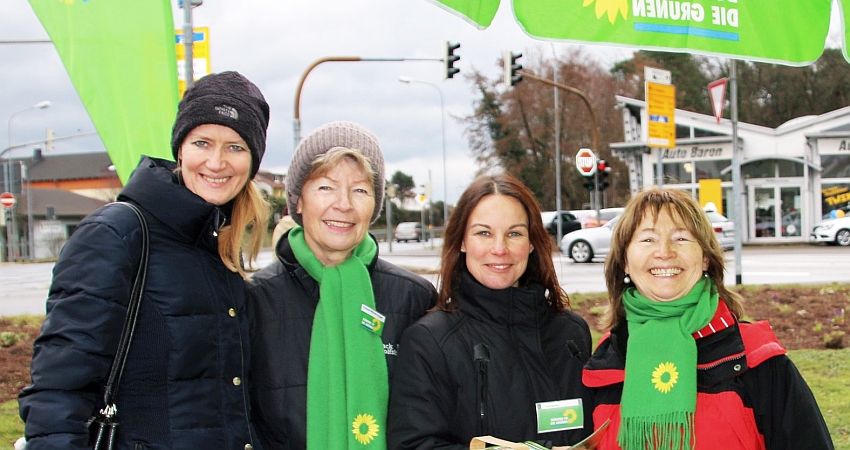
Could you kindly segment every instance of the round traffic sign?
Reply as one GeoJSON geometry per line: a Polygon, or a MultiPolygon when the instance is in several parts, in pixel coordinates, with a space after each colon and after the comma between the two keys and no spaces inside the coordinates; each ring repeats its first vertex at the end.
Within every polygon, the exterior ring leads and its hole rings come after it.
{"type": "Polygon", "coordinates": [[[593,176],[597,170],[597,160],[596,156],[592,150],[587,148],[582,148],[577,153],[575,158],[576,166],[581,175],[588,177],[593,176]]]}
{"type": "Polygon", "coordinates": [[[16,202],[14,195],[8,192],[3,192],[0,196],[0,205],[1,205],[7,208],[10,208],[14,206],[16,202]]]}

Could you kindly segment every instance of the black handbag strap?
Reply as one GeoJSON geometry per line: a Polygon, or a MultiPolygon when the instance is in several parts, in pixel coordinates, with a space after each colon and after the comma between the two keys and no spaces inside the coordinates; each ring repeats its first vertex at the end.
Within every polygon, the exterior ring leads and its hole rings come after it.
{"type": "Polygon", "coordinates": [[[139,262],[130,297],[127,313],[118,347],[107,380],[103,397],[104,409],[100,411],[106,418],[112,418],[117,411],[113,398],[118,389],[135,329],[141,300],[143,294],[147,271],[149,252],[149,235],[148,226],[144,216],[137,206],[127,202],[115,202],[131,208],[140,222],[142,242],[139,262]]]}

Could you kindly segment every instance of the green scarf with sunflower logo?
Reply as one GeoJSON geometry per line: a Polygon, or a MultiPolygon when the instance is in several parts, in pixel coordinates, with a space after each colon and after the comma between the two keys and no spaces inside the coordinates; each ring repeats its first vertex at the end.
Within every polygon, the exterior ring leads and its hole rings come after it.
{"type": "Polygon", "coordinates": [[[696,377],[697,355],[696,344],[692,334],[710,323],[718,304],[718,295],[711,280],[703,276],[685,297],[669,302],[655,302],[643,296],[633,287],[628,288],[623,295],[629,334],[625,366],[625,378],[621,402],[621,419],[618,441],[623,450],[665,450],[694,448],[694,415],[696,408],[696,377]]]}
{"type": "Polygon", "coordinates": [[[353,449],[386,450],[386,422],[389,387],[386,362],[381,337],[383,322],[376,318],[374,294],[367,266],[375,257],[378,247],[370,237],[365,238],[347,259],[335,267],[325,267],[310,250],[304,238],[303,228],[299,226],[290,231],[288,239],[296,259],[320,286],[320,296],[313,322],[308,365],[307,390],[307,448],[312,450],[323,449],[353,449]]]}

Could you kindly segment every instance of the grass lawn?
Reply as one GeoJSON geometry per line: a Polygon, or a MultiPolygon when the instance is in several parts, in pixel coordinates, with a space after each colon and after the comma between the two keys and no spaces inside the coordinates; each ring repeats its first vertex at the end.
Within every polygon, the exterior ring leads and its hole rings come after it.
{"type": "Polygon", "coordinates": [[[850,347],[839,350],[797,350],[788,352],[790,357],[798,368],[814,393],[820,408],[830,431],[836,450],[850,450],[850,391],[850,347]]]}

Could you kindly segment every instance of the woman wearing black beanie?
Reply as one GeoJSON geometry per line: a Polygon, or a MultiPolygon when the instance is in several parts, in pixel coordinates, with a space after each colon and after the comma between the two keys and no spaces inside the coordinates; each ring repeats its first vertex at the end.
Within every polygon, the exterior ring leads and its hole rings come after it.
{"type": "MultiPolygon", "coordinates": [[[[270,108],[257,87],[237,72],[227,72],[205,76],[187,91],[179,106],[171,140],[175,162],[144,156],[117,199],[138,206],[150,229],[149,264],[134,335],[116,397],[118,410],[117,449],[259,449],[249,417],[247,371],[250,364],[243,278],[247,275],[241,257],[246,228],[264,231],[268,220],[268,206],[253,182],[264,152],[270,108]]],[[[121,205],[108,205],[85,217],[64,247],[54,269],[41,336],[36,340],[31,368],[32,382],[19,396],[21,418],[26,422],[27,449],[91,449],[90,434],[85,421],[102,406],[103,389],[117,348],[142,247],[141,223],[130,209],[121,205]]],[[[263,233],[252,233],[246,251],[249,261],[256,258],[263,233]]]]}

